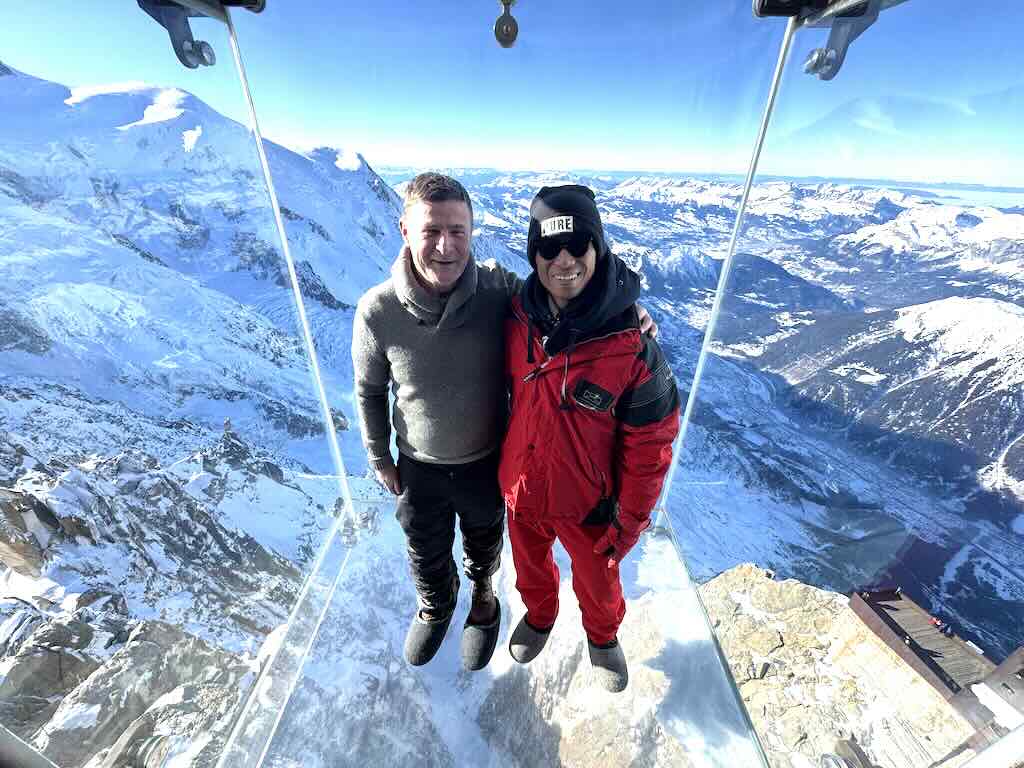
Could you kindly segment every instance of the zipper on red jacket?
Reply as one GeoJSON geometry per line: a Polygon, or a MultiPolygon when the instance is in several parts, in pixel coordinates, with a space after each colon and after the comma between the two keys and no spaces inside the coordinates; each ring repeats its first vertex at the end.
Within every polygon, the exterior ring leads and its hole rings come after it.
{"type": "Polygon", "coordinates": [[[563,371],[563,379],[561,389],[561,401],[559,409],[565,411],[573,409],[567,398],[567,381],[570,362],[571,354],[575,346],[575,342],[578,332],[576,331],[570,331],[570,338],[565,357],[565,363],[563,371]]]}
{"type": "MultiPolygon", "coordinates": [[[[514,308],[513,315],[521,322],[528,326],[528,351],[527,362],[534,362],[532,358],[533,344],[532,324],[529,319],[522,314],[522,309],[514,308]]],[[[534,380],[543,372],[547,365],[553,358],[547,355],[547,352],[542,343],[541,348],[547,358],[523,377],[522,381],[526,383],[534,380]]],[[[604,335],[586,339],[585,344],[608,339],[621,334],[626,334],[639,329],[631,328],[625,328],[604,335]]],[[[566,394],[567,376],[570,365],[567,353],[564,368],[562,390],[563,403],[567,402],[566,394]]],[[[575,346],[575,342],[570,338],[569,354],[575,346]]],[[[617,356],[621,354],[633,354],[622,352],[611,356],[617,356]]]]}
{"type": "Polygon", "coordinates": [[[523,382],[529,382],[534,380],[543,370],[546,366],[549,361],[550,363],[551,357],[544,361],[544,362],[537,366],[525,376],[523,378],[523,382]]]}

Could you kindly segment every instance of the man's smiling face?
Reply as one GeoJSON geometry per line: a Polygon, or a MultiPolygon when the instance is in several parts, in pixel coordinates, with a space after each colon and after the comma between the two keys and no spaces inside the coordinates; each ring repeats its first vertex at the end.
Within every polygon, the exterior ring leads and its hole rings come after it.
{"type": "Polygon", "coordinates": [[[472,229],[472,222],[469,207],[461,200],[432,202],[420,200],[408,208],[400,221],[400,226],[404,241],[410,249],[415,272],[423,287],[434,293],[446,293],[451,291],[468,264],[472,229]]]}
{"type": "Polygon", "coordinates": [[[538,279],[559,308],[564,308],[571,299],[579,295],[594,276],[596,265],[596,253],[591,242],[581,257],[574,257],[567,248],[561,248],[554,259],[549,260],[538,255],[535,261],[538,279]]]}

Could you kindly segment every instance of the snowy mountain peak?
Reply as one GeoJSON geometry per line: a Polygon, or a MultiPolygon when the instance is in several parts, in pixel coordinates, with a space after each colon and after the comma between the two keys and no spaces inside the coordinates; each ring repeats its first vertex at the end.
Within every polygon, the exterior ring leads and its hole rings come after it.
{"type": "Polygon", "coordinates": [[[1009,364],[1012,353],[1019,349],[1024,327],[1024,308],[999,300],[983,297],[950,297],[937,301],[896,310],[899,317],[894,326],[910,343],[924,338],[941,339],[945,354],[977,354],[982,351],[1009,364]]]}
{"type": "Polygon", "coordinates": [[[335,167],[340,170],[353,172],[365,169],[367,165],[361,153],[355,151],[349,148],[335,148],[325,146],[312,149],[307,156],[316,162],[335,167]]]}
{"type": "Polygon", "coordinates": [[[5,65],[1,60],[0,62],[0,77],[5,76],[15,76],[17,73],[9,67],[5,65]]]}
{"type": "Polygon", "coordinates": [[[124,82],[77,86],[70,89],[71,94],[64,102],[70,106],[84,102],[91,98],[111,95],[116,96],[134,94],[148,94],[162,90],[143,81],[128,81],[124,82]]]}
{"type": "Polygon", "coordinates": [[[865,226],[856,231],[836,238],[835,246],[843,250],[850,250],[868,258],[908,258],[923,262],[929,261],[950,260],[966,273],[984,270],[1012,279],[1021,279],[1021,262],[1024,257],[1024,215],[1004,212],[992,207],[966,207],[954,205],[917,204],[907,208],[889,221],[865,226]]]}

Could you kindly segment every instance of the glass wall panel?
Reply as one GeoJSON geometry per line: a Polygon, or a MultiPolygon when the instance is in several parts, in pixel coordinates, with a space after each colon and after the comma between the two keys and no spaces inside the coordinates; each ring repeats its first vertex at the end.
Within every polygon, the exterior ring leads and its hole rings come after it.
{"type": "MultiPolygon", "coordinates": [[[[512,9],[522,32],[514,47],[503,50],[491,34],[492,12],[461,6],[458,12],[395,1],[309,14],[272,4],[261,18],[237,17],[262,128],[269,139],[268,156],[294,261],[310,280],[306,307],[330,402],[349,416],[356,412],[350,351],[355,305],[363,294],[389,277],[403,245],[399,224],[407,185],[418,172],[437,169],[461,180],[473,200],[472,254],[487,271],[499,265],[524,278],[532,271],[525,254],[531,200],[543,186],[576,183],[592,187],[611,249],[643,276],[641,303],[659,323],[659,342],[686,396],[717,279],[716,260],[725,252],[736,214],[737,196],[717,191],[743,177],[783,31],[781,22],[757,22],[745,3],[695,8],[652,3],[519,3],[512,9]]],[[[316,766],[421,762],[432,765],[636,765],[751,766],[763,764],[759,746],[668,526],[641,540],[620,567],[627,607],[619,638],[630,668],[627,691],[615,695],[601,689],[591,664],[566,552],[556,543],[553,558],[560,569],[560,613],[544,652],[527,666],[509,657],[509,636],[525,613],[507,536],[493,584],[503,613],[497,651],[485,670],[464,670],[459,641],[471,602],[471,585],[464,574],[450,628],[434,659],[421,667],[408,664],[402,646],[418,605],[394,498],[377,487],[355,420],[339,434],[356,512],[324,555],[319,578],[265,657],[262,676],[236,723],[222,766],[316,766]]],[[[437,423],[436,431],[476,430],[482,415],[462,413],[453,389],[450,420],[437,423]]],[[[460,560],[461,531],[456,530],[455,557],[460,560]]]]}
{"type": "MultiPolygon", "coordinates": [[[[1024,117],[1018,45],[1024,14],[1015,2],[987,3],[984,14],[958,3],[912,1],[885,5],[874,24],[870,13],[798,32],[756,178],[668,508],[686,557],[701,588],[734,676],[773,766],[818,765],[825,755],[839,755],[848,766],[960,766],[1024,720],[1019,674],[1024,631],[1024,535],[1018,464],[1022,390],[1019,376],[1024,183],[1019,122],[1024,117]],[[826,50],[852,37],[846,56],[826,50]]],[[[723,183],[715,193],[736,198],[740,187],[723,183]]]]}
{"type": "MultiPolygon", "coordinates": [[[[217,64],[188,69],[176,58],[168,31],[133,3],[53,3],[0,10],[0,322],[0,722],[60,766],[214,764],[254,680],[285,624],[342,505],[320,408],[295,312],[291,286],[224,21],[192,17],[193,55],[216,56],[217,64]]],[[[153,13],[174,28],[174,6],[152,3],[153,13]]],[[[315,294],[319,285],[299,268],[303,289],[315,294]]],[[[341,428],[347,419],[340,404],[332,419],[341,428]]],[[[318,594],[327,588],[309,581],[305,594],[318,594]]]]}

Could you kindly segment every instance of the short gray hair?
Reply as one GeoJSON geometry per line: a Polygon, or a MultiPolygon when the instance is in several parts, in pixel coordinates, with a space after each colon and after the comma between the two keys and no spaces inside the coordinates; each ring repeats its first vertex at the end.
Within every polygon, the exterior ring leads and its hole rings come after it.
{"type": "Polygon", "coordinates": [[[408,212],[411,207],[420,201],[431,202],[460,201],[465,203],[469,210],[471,223],[473,218],[473,211],[471,199],[467,191],[460,182],[453,178],[436,172],[426,172],[418,175],[411,180],[406,190],[403,205],[403,214],[408,212]]]}

